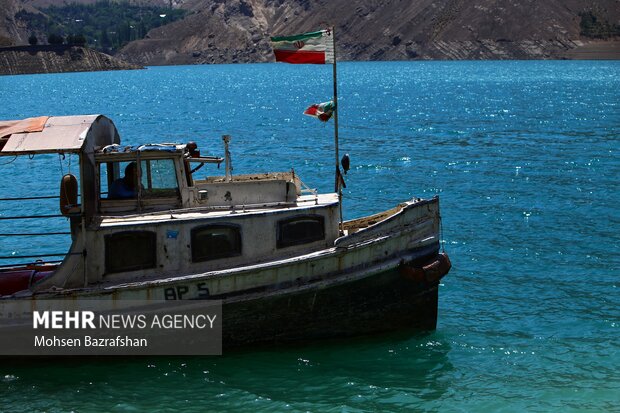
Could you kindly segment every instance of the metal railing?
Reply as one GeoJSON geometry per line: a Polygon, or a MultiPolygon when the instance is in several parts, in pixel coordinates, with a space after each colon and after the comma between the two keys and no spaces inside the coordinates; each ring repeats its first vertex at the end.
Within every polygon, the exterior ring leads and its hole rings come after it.
{"type": "MultiPolygon", "coordinates": [[[[0,268],[16,267],[20,267],[28,265],[53,264],[62,262],[62,257],[69,255],[74,255],[75,253],[48,251],[36,252],[29,254],[27,250],[34,250],[33,243],[27,248],[22,248],[26,254],[18,254],[0,255],[0,262],[10,260],[14,262],[7,264],[0,264],[0,268]],[[42,261],[42,259],[55,258],[52,260],[42,261]],[[21,260],[29,260],[24,262],[21,260]]],[[[47,231],[43,232],[39,230],[35,232],[24,232],[20,231],[0,232],[0,238],[8,237],[13,238],[22,237],[27,239],[33,237],[43,237],[71,235],[70,231],[47,231]]],[[[39,215],[24,215],[0,216],[0,221],[14,221],[38,219],[49,219],[66,218],[61,214],[41,214],[39,215]]],[[[59,195],[51,196],[4,197],[0,198],[0,202],[7,202],[30,201],[42,200],[61,199],[59,195]]]]}

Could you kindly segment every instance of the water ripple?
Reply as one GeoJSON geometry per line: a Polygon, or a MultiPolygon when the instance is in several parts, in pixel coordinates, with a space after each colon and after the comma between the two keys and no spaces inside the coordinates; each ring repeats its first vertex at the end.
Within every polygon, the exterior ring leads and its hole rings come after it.
{"type": "MultiPolygon", "coordinates": [[[[441,194],[444,238],[454,266],[440,288],[440,314],[437,332],[312,345],[298,348],[230,354],[220,358],[162,358],[7,361],[0,366],[0,410],[31,412],[102,411],[126,412],[281,411],[615,411],[620,403],[619,349],[620,301],[618,276],[620,269],[620,162],[620,63],[614,62],[384,62],[340,64],[340,150],[351,154],[351,167],[343,200],[346,219],[374,212],[411,197],[441,194]]],[[[0,119],[12,119],[48,114],[105,113],[115,120],[125,143],[196,140],[204,154],[221,155],[221,134],[231,134],[235,173],[294,168],[309,186],[328,191],[333,183],[333,145],[331,124],[324,125],[300,114],[308,105],[331,97],[331,67],[264,64],[150,68],[144,71],[0,77],[0,119]]],[[[5,179],[0,196],[54,195],[61,175],[77,163],[47,155],[0,165],[5,179]]],[[[56,209],[55,202],[28,203],[0,209],[0,216],[56,209]]],[[[13,239],[1,239],[0,255],[20,254],[25,246],[13,239]]],[[[67,249],[66,239],[51,237],[38,246],[41,250],[67,249]]],[[[63,219],[40,226],[45,231],[63,231],[68,223],[63,219]]],[[[2,232],[19,231],[10,221],[3,221],[2,232]]]]}

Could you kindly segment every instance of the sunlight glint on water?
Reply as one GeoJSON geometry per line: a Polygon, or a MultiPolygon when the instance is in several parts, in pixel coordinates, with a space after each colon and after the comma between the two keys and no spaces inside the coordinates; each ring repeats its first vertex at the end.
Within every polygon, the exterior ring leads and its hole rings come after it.
{"type": "MultiPolygon", "coordinates": [[[[418,410],[465,411],[614,411],[620,403],[619,349],[620,307],[620,161],[620,63],[614,62],[393,62],[389,63],[342,63],[339,67],[341,153],[350,153],[352,162],[345,193],[345,219],[380,211],[410,197],[441,196],[444,238],[454,266],[440,288],[440,313],[437,331],[427,334],[406,334],[270,351],[247,352],[216,358],[171,358],[4,361],[0,367],[0,410],[15,411],[266,411],[402,411],[418,410]]],[[[333,184],[333,128],[301,114],[308,105],[330,99],[331,67],[263,64],[150,68],[142,71],[0,77],[0,119],[17,119],[31,116],[103,113],[115,120],[125,144],[195,140],[204,154],[222,155],[221,134],[231,134],[235,173],[294,169],[309,186],[328,192],[333,184]]],[[[55,194],[70,161],[52,156],[30,159],[1,158],[0,197],[55,194]]],[[[56,203],[1,205],[0,216],[55,212],[56,203]]],[[[66,250],[68,242],[61,236],[34,245],[41,250],[66,250]]],[[[0,255],[7,255],[24,248],[16,240],[1,238],[0,255]]],[[[43,231],[65,230],[66,221],[31,223],[43,231]]],[[[12,221],[0,221],[3,233],[17,230],[12,221]]],[[[214,168],[204,174],[222,173],[214,168]]]]}

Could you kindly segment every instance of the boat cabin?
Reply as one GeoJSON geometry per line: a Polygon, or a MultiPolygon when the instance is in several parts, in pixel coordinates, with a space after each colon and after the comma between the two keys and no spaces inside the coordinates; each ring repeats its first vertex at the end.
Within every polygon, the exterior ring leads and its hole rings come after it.
{"type": "MultiPolygon", "coordinates": [[[[79,158],[79,174],[59,177],[61,183],[59,196],[61,216],[67,217],[72,246],[61,261],[33,260],[0,266],[0,295],[67,288],[146,281],[241,267],[314,252],[331,247],[339,236],[338,194],[319,194],[303,187],[295,172],[231,175],[228,137],[223,137],[226,157],[201,156],[196,145],[175,143],[122,146],[116,128],[111,120],[101,115],[79,116],[33,118],[22,121],[0,122],[0,155],[11,156],[45,153],[76,154],[79,158]],[[222,163],[226,165],[224,176],[206,176],[202,166],[222,163]]],[[[36,250],[27,257],[38,256],[36,250]]]]}

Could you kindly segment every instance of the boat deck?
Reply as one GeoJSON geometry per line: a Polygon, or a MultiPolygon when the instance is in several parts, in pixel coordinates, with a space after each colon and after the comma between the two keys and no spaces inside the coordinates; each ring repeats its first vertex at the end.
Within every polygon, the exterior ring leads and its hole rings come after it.
{"type": "Polygon", "coordinates": [[[237,205],[233,207],[217,207],[209,206],[200,208],[166,210],[154,212],[133,214],[129,215],[115,215],[101,216],[100,227],[110,227],[121,225],[143,224],[153,222],[163,222],[172,220],[187,221],[198,219],[234,216],[241,214],[246,214],[251,215],[272,213],[284,209],[288,210],[305,209],[314,205],[321,207],[338,204],[338,194],[334,193],[327,194],[307,195],[298,197],[295,203],[286,203],[282,202],[267,204],[245,205],[237,205]]]}

